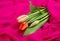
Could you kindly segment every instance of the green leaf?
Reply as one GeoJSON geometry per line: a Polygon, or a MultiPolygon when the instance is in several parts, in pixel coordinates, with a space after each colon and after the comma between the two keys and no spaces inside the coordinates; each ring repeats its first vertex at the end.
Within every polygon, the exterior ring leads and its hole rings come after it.
{"type": "Polygon", "coordinates": [[[48,16],[47,14],[47,16],[42,19],[41,19],[39,24],[33,27],[29,28],[28,27],[24,33],[24,36],[31,34],[32,34],[38,30],[48,19],[49,14],[48,16]]]}

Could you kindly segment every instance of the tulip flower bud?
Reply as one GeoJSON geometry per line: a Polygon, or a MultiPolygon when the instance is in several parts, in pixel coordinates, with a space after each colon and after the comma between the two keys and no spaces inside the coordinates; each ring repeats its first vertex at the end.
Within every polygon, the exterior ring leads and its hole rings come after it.
{"type": "Polygon", "coordinates": [[[28,27],[32,27],[38,24],[40,21],[39,22],[38,20],[34,22],[28,27]]]}
{"type": "Polygon", "coordinates": [[[28,23],[26,22],[22,22],[19,27],[19,30],[23,31],[24,30],[28,27],[28,23]]]}
{"type": "Polygon", "coordinates": [[[20,16],[17,18],[18,22],[23,22],[28,20],[28,16],[27,15],[24,15],[20,16]]]}

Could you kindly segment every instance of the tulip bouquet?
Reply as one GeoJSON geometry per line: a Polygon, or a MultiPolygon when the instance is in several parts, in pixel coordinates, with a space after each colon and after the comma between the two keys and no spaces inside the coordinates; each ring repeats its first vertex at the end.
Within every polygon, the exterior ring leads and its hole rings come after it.
{"type": "Polygon", "coordinates": [[[24,31],[25,29],[24,36],[31,34],[35,32],[42,26],[43,26],[44,23],[48,21],[49,15],[47,9],[44,7],[39,7],[41,8],[33,7],[33,5],[31,11],[28,15],[24,15],[20,16],[17,18],[18,22],[20,22],[21,23],[19,27],[19,30],[24,31]]]}

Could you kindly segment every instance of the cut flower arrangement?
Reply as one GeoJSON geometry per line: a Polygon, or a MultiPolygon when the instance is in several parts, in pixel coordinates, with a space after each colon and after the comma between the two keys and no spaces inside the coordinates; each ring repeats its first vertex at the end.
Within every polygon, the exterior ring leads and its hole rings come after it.
{"type": "Polygon", "coordinates": [[[19,27],[19,30],[24,31],[25,29],[24,36],[31,34],[35,32],[43,25],[44,25],[44,23],[48,21],[49,15],[47,9],[44,7],[40,7],[40,8],[32,6],[31,5],[32,9],[31,7],[31,12],[27,15],[22,15],[17,18],[18,22],[21,23],[19,27]]]}

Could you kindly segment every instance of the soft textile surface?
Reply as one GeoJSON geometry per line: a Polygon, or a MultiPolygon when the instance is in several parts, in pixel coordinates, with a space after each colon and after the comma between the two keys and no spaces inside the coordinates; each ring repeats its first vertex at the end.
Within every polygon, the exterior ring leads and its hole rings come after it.
{"type": "Polygon", "coordinates": [[[0,41],[60,41],[60,0],[0,0],[0,41]],[[43,6],[47,8],[49,12],[50,15],[49,22],[47,22],[37,31],[33,34],[27,36],[23,36],[23,31],[19,31],[18,27],[19,29],[19,24],[16,19],[17,17],[24,14],[28,14],[30,11],[30,6],[29,1],[31,1],[33,5],[38,7],[43,6]]]}

